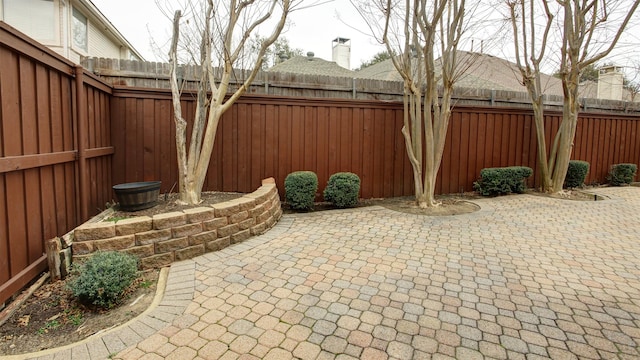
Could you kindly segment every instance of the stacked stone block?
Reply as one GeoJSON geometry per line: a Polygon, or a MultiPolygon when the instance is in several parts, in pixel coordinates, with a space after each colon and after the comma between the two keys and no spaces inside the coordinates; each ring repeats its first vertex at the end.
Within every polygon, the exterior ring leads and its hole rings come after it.
{"type": "Polygon", "coordinates": [[[143,216],[125,219],[114,223],[105,221],[93,223],[86,223],[75,229],[72,247],[74,259],[85,257],[96,251],[121,251],[135,255],[140,259],[142,268],[155,268],[168,265],[175,261],[188,259],[212,251],[216,251],[264,232],[269,229],[278,221],[282,214],[278,192],[273,178],[262,180],[262,186],[254,192],[239,198],[214,205],[155,215],[153,217],[143,216]]]}

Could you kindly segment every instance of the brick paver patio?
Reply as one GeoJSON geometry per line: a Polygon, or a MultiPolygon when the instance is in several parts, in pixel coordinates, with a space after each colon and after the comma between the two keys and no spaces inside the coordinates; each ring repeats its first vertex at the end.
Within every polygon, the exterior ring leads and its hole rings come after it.
{"type": "Polygon", "coordinates": [[[431,359],[639,359],[640,351],[640,188],[605,188],[597,191],[612,199],[598,202],[581,202],[524,195],[478,200],[482,210],[472,214],[448,217],[433,217],[410,215],[376,207],[287,216],[269,233],[215,253],[173,265],[163,303],[153,312],[123,331],[67,351],[70,357],[104,354],[116,353],[118,359],[431,359]]]}

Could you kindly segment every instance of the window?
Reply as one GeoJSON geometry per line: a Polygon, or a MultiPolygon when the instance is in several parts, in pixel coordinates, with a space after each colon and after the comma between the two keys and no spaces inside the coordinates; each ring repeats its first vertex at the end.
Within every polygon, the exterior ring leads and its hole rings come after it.
{"type": "Polygon", "coordinates": [[[84,51],[85,53],[88,51],[88,47],[87,18],[79,11],[75,7],[73,8],[72,31],[72,37],[73,45],[76,49],[84,51]]]}
{"type": "Polygon", "coordinates": [[[40,42],[50,44],[57,42],[54,0],[4,0],[4,21],[14,27],[40,42]]]}

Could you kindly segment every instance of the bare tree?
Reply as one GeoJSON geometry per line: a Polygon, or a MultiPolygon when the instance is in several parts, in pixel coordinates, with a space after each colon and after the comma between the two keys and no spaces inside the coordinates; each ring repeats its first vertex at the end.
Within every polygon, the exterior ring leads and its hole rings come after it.
{"type": "Polygon", "coordinates": [[[439,204],[435,199],[435,188],[437,175],[441,162],[451,114],[453,87],[460,74],[457,65],[457,47],[463,33],[463,23],[465,11],[465,0],[436,0],[427,2],[426,0],[376,0],[368,8],[362,4],[356,7],[367,22],[373,33],[379,33],[379,41],[385,45],[389,54],[400,54],[389,57],[404,81],[404,124],[402,131],[405,141],[406,149],[413,171],[416,204],[422,208],[435,206],[439,204]],[[383,23],[382,28],[375,28],[378,23],[383,23]],[[436,62],[436,55],[439,51],[440,59],[436,62]],[[442,87],[439,95],[439,83],[442,87]]]}
{"type": "MultiPolygon", "coordinates": [[[[272,45],[268,47],[265,53],[262,65],[262,70],[266,70],[284,60],[285,59],[289,59],[296,56],[303,56],[303,49],[291,47],[288,38],[280,36],[272,45]]],[[[255,34],[250,41],[250,48],[253,53],[258,53],[264,38],[257,34],[255,34]]]]}
{"type": "Polygon", "coordinates": [[[506,2],[509,7],[511,24],[513,32],[516,63],[520,73],[522,81],[531,99],[534,115],[534,122],[536,127],[537,153],[543,189],[548,192],[552,186],[551,175],[553,171],[549,169],[549,163],[547,158],[544,117],[544,89],[541,79],[541,65],[545,58],[545,54],[554,17],[551,12],[546,0],[539,1],[540,8],[544,9],[544,21],[536,20],[537,14],[535,10],[538,4],[533,0],[529,1],[523,0],[514,0],[506,2]],[[537,27],[539,22],[543,22],[544,28],[542,35],[538,36],[537,27]]]}
{"type": "Polygon", "coordinates": [[[523,81],[532,100],[536,125],[538,145],[538,158],[544,192],[556,193],[562,190],[573,146],[580,107],[578,99],[578,87],[582,73],[591,66],[611,53],[639,5],[640,1],[626,2],[611,0],[556,0],[555,9],[551,9],[547,0],[509,0],[508,4],[515,41],[514,42],[523,81]],[[549,45],[548,41],[549,31],[555,23],[553,13],[557,12],[560,66],[558,74],[562,81],[563,89],[563,115],[558,131],[554,137],[547,158],[547,145],[544,140],[544,125],[542,96],[540,84],[540,64],[549,45]],[[540,8],[544,9],[544,29],[542,37],[536,38],[541,19],[534,11],[540,8]],[[622,16],[618,18],[611,16],[615,9],[622,16]]]}
{"type": "Polygon", "coordinates": [[[178,81],[178,48],[181,26],[186,26],[181,20],[183,16],[182,11],[176,11],[173,21],[173,36],[169,53],[170,63],[170,79],[172,92],[178,165],[180,201],[190,204],[199,203],[213,148],[218,125],[222,116],[247,89],[260,69],[267,49],[279,36],[293,7],[293,0],[231,0],[216,3],[212,0],[206,0],[205,4],[189,2],[189,7],[193,16],[188,23],[198,30],[186,32],[186,44],[193,47],[199,42],[198,52],[188,48],[185,53],[200,67],[200,76],[197,88],[196,109],[192,125],[191,138],[187,149],[187,122],[183,117],[181,102],[181,91],[178,81]],[[260,45],[252,67],[241,71],[243,80],[232,92],[229,85],[239,65],[245,59],[244,54],[252,33],[265,28],[269,24],[268,20],[276,15],[277,21],[260,45]]]}

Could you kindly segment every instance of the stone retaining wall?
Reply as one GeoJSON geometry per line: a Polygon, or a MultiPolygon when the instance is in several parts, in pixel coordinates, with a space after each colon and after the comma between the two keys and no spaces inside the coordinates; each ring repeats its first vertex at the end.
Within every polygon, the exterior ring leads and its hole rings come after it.
{"type": "Polygon", "coordinates": [[[140,259],[142,268],[155,268],[168,265],[175,261],[188,259],[211,251],[215,251],[245,240],[251,236],[261,234],[273,226],[278,221],[282,214],[278,192],[273,178],[262,180],[262,186],[255,191],[240,198],[206,207],[202,207],[155,215],[151,217],[145,216],[135,217],[114,222],[104,221],[84,224],[74,230],[72,249],[74,259],[86,257],[96,251],[121,251],[135,255],[140,259]]]}

